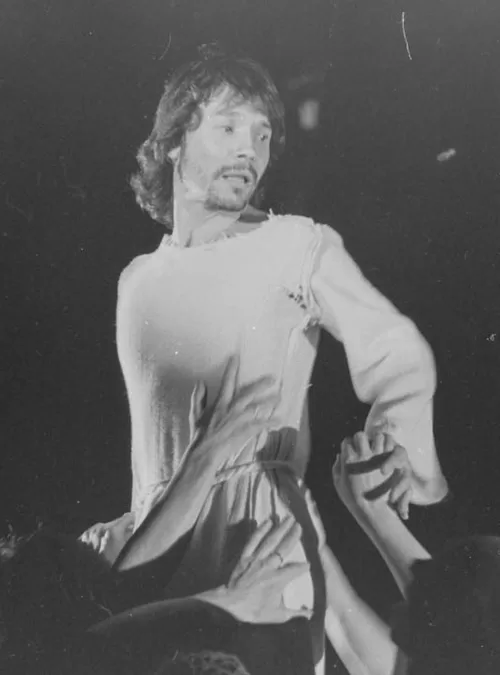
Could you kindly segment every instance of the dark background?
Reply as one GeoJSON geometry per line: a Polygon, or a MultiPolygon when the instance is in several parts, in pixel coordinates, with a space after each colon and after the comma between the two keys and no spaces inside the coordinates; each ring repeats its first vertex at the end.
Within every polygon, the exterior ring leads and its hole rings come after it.
{"type": "MultiPolygon", "coordinates": [[[[270,69],[287,100],[288,152],[270,181],[266,204],[275,210],[307,214],[336,228],[369,279],[415,320],[435,351],[439,376],[435,425],[439,452],[455,498],[446,505],[412,512],[411,527],[431,550],[449,535],[472,531],[497,531],[500,500],[499,424],[500,396],[500,4],[497,0],[384,0],[188,0],[40,1],[3,0],[0,19],[0,90],[1,346],[0,529],[31,529],[39,519],[52,520],[69,531],[80,531],[96,520],[112,519],[129,506],[129,422],[125,392],[115,353],[114,320],[117,276],[131,258],[156,246],[163,232],[136,207],[126,180],[135,167],[135,150],[148,134],[168,71],[193,55],[194,46],[215,40],[256,57],[270,69]],[[297,124],[297,106],[308,96],[321,100],[320,127],[307,134],[297,124]],[[438,153],[454,147],[457,156],[438,163],[438,153]],[[407,53],[401,22],[403,10],[411,57],[407,53]]],[[[358,588],[383,613],[397,596],[382,563],[334,496],[329,469],[341,438],[360,429],[366,412],[353,395],[341,347],[325,335],[322,341],[311,393],[314,452],[308,479],[325,518],[330,542],[358,588]]]]}

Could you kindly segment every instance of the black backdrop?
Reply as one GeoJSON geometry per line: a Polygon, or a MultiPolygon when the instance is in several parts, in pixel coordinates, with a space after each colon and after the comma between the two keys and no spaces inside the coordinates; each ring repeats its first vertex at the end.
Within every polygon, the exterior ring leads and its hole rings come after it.
{"type": "MultiPolygon", "coordinates": [[[[433,347],[438,364],[439,387],[436,399],[436,433],[440,454],[454,494],[453,503],[427,511],[413,509],[412,527],[430,548],[452,533],[496,530],[499,510],[500,298],[500,4],[495,0],[411,0],[396,2],[369,0],[291,0],[107,1],[3,0],[0,23],[0,192],[2,293],[1,298],[1,438],[0,518],[4,532],[9,524],[22,529],[33,527],[37,518],[52,519],[71,532],[126,509],[130,487],[128,410],[113,343],[117,275],[133,256],[156,247],[162,231],[135,207],[127,182],[136,148],[149,132],[152,118],[168,70],[190,56],[195,45],[218,39],[265,62],[280,84],[288,105],[288,155],[271,178],[266,201],[276,210],[303,212],[335,227],[368,277],[416,322],[433,347]],[[305,95],[321,100],[320,128],[309,134],[298,128],[295,108],[305,95]],[[321,76],[301,90],[286,87],[292,78],[310,74],[321,76]],[[437,154],[451,147],[457,152],[448,162],[437,162],[437,154]],[[403,11],[410,55],[407,50],[401,25],[403,11]]],[[[340,439],[360,428],[365,411],[355,400],[340,347],[326,336],[322,341],[311,393],[314,454],[308,478],[326,521],[330,541],[358,587],[383,612],[396,594],[384,567],[333,496],[329,470],[340,439]]]]}

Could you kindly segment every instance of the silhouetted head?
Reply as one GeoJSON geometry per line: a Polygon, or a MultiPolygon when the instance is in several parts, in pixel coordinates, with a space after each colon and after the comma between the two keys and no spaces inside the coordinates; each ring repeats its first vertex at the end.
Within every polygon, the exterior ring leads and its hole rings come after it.
{"type": "Polygon", "coordinates": [[[12,536],[0,542],[0,603],[4,638],[1,653],[28,659],[67,647],[75,636],[79,635],[92,624],[107,617],[109,613],[103,603],[109,582],[110,568],[93,549],[79,541],[74,537],[60,534],[49,528],[41,528],[29,536],[21,537],[12,536]]]}
{"type": "Polygon", "coordinates": [[[152,218],[172,229],[172,206],[174,174],[185,190],[189,199],[202,203],[207,210],[242,211],[252,198],[270,162],[281,154],[284,147],[284,108],[275,85],[266,70],[252,59],[244,57],[231,57],[214,50],[206,50],[200,58],[185,65],[174,72],[167,82],[157,110],[153,131],[138,151],[139,172],[130,180],[139,204],[152,218]]]}
{"type": "Polygon", "coordinates": [[[166,660],[154,675],[249,675],[247,670],[238,657],[234,655],[222,652],[208,651],[186,654],[181,652],[176,654],[173,658],[166,660]]]}
{"type": "Polygon", "coordinates": [[[475,536],[450,542],[432,560],[420,562],[414,565],[414,580],[410,587],[407,609],[407,626],[401,631],[395,630],[393,637],[410,659],[409,675],[492,675],[500,672],[500,537],[475,536]]]}

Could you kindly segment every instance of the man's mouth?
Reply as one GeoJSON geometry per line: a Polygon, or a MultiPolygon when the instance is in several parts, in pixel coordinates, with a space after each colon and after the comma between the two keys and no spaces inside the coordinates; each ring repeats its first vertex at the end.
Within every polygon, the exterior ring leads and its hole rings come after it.
{"type": "Polygon", "coordinates": [[[251,173],[247,171],[230,171],[222,173],[222,178],[233,181],[238,182],[245,185],[253,183],[254,181],[253,177],[251,173]]]}

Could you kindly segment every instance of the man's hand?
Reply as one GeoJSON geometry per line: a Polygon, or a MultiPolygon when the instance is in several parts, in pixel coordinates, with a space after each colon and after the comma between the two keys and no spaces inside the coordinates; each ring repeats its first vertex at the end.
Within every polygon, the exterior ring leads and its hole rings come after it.
{"type": "Polygon", "coordinates": [[[279,392],[274,379],[268,375],[240,388],[237,387],[239,360],[236,356],[229,360],[223,376],[220,389],[212,406],[207,406],[207,390],[204,382],[199,382],[195,387],[192,395],[189,418],[190,430],[190,450],[202,444],[222,453],[233,452],[266,429],[279,427],[279,420],[275,411],[279,402],[279,392]]]}
{"type": "Polygon", "coordinates": [[[354,515],[367,510],[371,504],[382,502],[396,510],[402,519],[407,520],[412,492],[412,471],[406,450],[395,442],[389,434],[378,433],[371,445],[365,432],[359,432],[351,439],[345,439],[341,445],[341,451],[333,467],[333,477],[336,490],[345,505],[354,515]]]}
{"type": "Polygon", "coordinates": [[[86,530],[78,539],[84,543],[90,546],[106,560],[111,565],[115,562],[120,552],[132,535],[134,530],[135,518],[133,513],[125,513],[124,515],[108,523],[97,523],[86,530]]]}
{"type": "Polygon", "coordinates": [[[283,598],[284,590],[290,582],[309,571],[309,563],[287,563],[286,559],[295,548],[301,536],[301,527],[289,516],[276,526],[270,521],[265,521],[254,533],[245,547],[227,585],[200,595],[200,598],[217,605],[229,612],[239,620],[248,623],[283,623],[293,618],[300,617],[310,618],[312,614],[311,610],[304,608],[299,610],[286,607],[283,598]]]}

